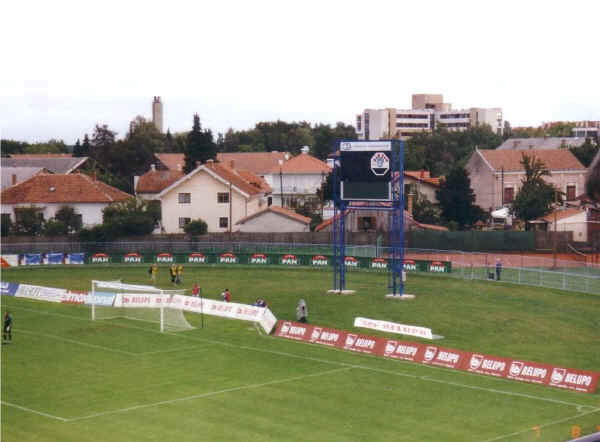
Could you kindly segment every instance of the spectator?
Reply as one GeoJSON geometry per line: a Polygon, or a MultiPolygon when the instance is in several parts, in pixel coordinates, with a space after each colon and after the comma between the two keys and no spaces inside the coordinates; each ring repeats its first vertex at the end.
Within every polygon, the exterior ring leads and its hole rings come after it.
{"type": "Polygon", "coordinates": [[[297,320],[300,322],[305,323],[307,322],[307,309],[306,302],[302,299],[300,299],[297,306],[296,311],[297,320]]]}

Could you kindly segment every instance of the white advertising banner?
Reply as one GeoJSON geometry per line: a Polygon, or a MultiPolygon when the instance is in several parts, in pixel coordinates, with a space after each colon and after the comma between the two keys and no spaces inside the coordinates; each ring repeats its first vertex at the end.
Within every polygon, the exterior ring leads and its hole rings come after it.
{"type": "Polygon", "coordinates": [[[113,306],[114,301],[115,297],[115,293],[105,292],[95,292],[92,296],[92,292],[89,292],[85,300],[85,304],[92,304],[104,306],[113,306]]]}
{"type": "Polygon", "coordinates": [[[418,337],[428,339],[434,339],[431,329],[423,327],[395,323],[386,321],[364,318],[360,317],[356,317],[354,323],[354,327],[368,328],[388,332],[418,337]]]}
{"type": "Polygon", "coordinates": [[[127,294],[117,293],[114,302],[114,307],[137,308],[153,308],[168,307],[170,303],[170,295],[144,294],[127,294]]]}
{"type": "Polygon", "coordinates": [[[244,304],[232,303],[204,298],[193,297],[181,295],[174,295],[171,300],[171,307],[178,308],[187,311],[223,317],[233,319],[258,322],[267,333],[270,333],[277,321],[273,314],[268,308],[252,306],[244,304]]]}
{"type": "Polygon", "coordinates": [[[66,289],[53,288],[23,284],[19,284],[19,286],[15,294],[16,297],[20,297],[58,303],[62,302],[63,297],[68,293],[66,289]]]}
{"type": "Polygon", "coordinates": [[[1,266],[4,267],[9,267],[18,266],[19,262],[18,255],[1,255],[0,258],[1,266]]]}

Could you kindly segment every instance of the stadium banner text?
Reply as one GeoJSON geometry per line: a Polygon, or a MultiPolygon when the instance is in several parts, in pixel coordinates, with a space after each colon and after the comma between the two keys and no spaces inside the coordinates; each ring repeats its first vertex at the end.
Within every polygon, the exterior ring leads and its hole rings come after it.
{"type": "Polygon", "coordinates": [[[376,337],[289,321],[280,321],[274,336],[318,344],[394,359],[399,359],[423,364],[432,365],[509,379],[567,389],[579,392],[594,393],[597,387],[600,373],[545,364],[470,352],[425,344],[390,339],[383,337],[376,337]]]}
{"type": "Polygon", "coordinates": [[[367,328],[387,332],[418,337],[431,340],[434,339],[433,334],[431,329],[423,327],[402,324],[379,320],[364,318],[360,317],[356,317],[354,321],[354,327],[367,328]]]}

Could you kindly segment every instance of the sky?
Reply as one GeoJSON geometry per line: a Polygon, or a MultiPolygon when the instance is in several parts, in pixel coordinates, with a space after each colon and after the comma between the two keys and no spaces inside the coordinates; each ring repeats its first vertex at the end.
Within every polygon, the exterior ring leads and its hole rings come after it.
{"type": "Polygon", "coordinates": [[[152,97],[161,96],[164,110],[164,129],[173,133],[191,130],[194,114],[198,112],[203,127],[216,133],[251,128],[258,122],[275,120],[354,124],[356,115],[366,108],[410,108],[413,93],[439,93],[456,109],[472,107],[502,107],[504,118],[514,126],[536,126],[545,121],[600,120],[600,76],[599,33],[600,2],[596,0],[446,1],[311,0],[195,1],[37,1],[21,0],[0,5],[1,68],[0,73],[0,138],[39,143],[54,138],[72,144],[86,133],[91,135],[96,124],[106,124],[123,138],[132,119],[139,115],[151,120],[152,97]]]}

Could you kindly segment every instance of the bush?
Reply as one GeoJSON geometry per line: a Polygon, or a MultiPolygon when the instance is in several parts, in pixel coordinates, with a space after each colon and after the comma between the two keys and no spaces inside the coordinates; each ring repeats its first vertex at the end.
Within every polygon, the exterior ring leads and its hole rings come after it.
{"type": "Polygon", "coordinates": [[[2,214],[0,228],[1,226],[1,236],[4,237],[8,236],[12,228],[12,221],[9,214],[2,214]]]}
{"type": "Polygon", "coordinates": [[[43,219],[40,215],[39,209],[31,207],[29,208],[19,208],[18,210],[17,221],[15,225],[15,233],[30,236],[37,236],[42,232],[44,223],[43,219]]]}
{"type": "Polygon", "coordinates": [[[62,221],[56,219],[52,219],[45,223],[43,230],[43,234],[47,236],[57,236],[64,235],[68,234],[68,226],[62,221]]]}
{"type": "Polygon", "coordinates": [[[207,224],[203,219],[198,219],[190,222],[184,226],[184,232],[189,235],[196,236],[205,234],[207,231],[207,224]]]}
{"type": "Polygon", "coordinates": [[[67,206],[63,206],[56,212],[55,216],[55,220],[62,222],[66,228],[66,233],[77,232],[81,229],[82,225],[82,220],[81,215],[76,214],[75,210],[71,207],[67,206]]]}

